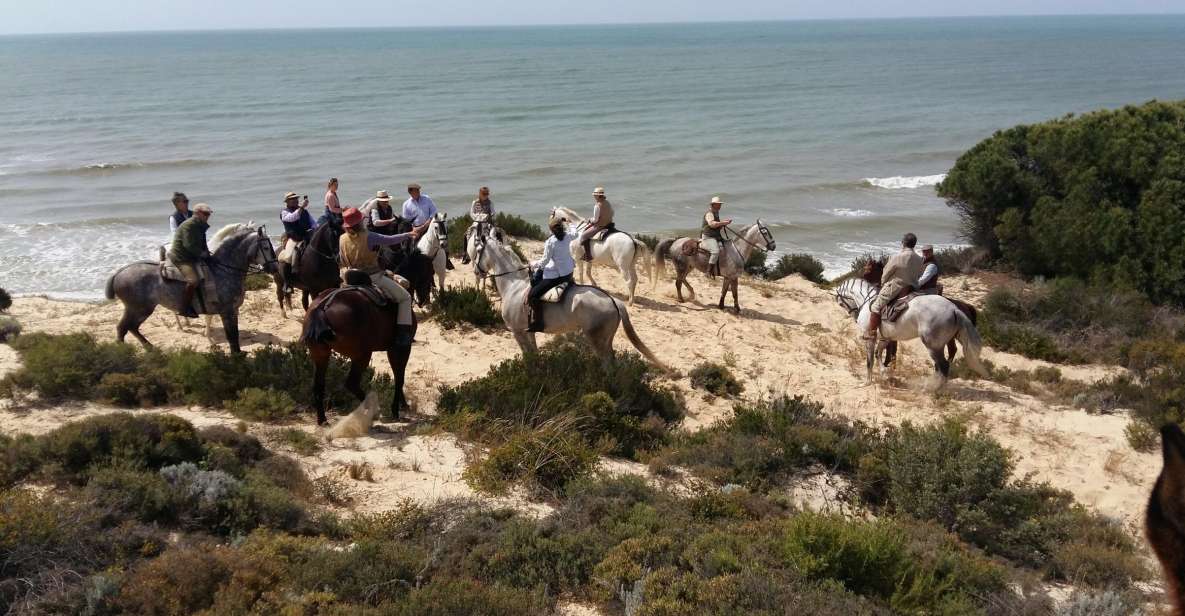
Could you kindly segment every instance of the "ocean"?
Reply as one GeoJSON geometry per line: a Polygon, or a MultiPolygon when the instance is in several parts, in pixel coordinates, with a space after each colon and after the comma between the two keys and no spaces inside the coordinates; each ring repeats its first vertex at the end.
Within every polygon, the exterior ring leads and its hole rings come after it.
{"type": "Polygon", "coordinates": [[[148,33],[0,37],[0,287],[61,297],[96,298],[113,269],[132,260],[151,258],[168,237],[169,198],[175,189],[215,208],[213,226],[250,220],[267,223],[278,236],[281,197],[291,189],[319,203],[329,176],[340,177],[342,202],[356,205],[383,188],[401,196],[408,181],[418,181],[446,213],[462,214],[480,185],[491,186],[496,207],[543,224],[553,205],[591,211],[591,188],[603,185],[617,209],[619,228],[663,235],[696,228],[707,203],[716,194],[726,199],[724,214],[744,224],[758,218],[770,224],[780,252],[811,252],[835,275],[860,253],[891,248],[906,230],[939,247],[959,243],[957,219],[933,189],[961,152],[997,130],[1074,113],[1185,96],[1185,16],[925,19],[662,25],[148,33]]]}

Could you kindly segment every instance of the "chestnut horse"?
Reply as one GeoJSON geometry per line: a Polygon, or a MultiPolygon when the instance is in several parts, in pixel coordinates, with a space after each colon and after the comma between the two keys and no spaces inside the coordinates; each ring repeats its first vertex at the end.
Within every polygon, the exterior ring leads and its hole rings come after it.
{"type": "MultiPolygon", "coordinates": [[[[366,397],[361,387],[361,378],[374,352],[386,352],[393,372],[395,392],[391,404],[391,418],[398,419],[401,409],[409,407],[403,392],[406,368],[411,352],[410,345],[401,347],[395,344],[396,330],[394,303],[381,307],[375,304],[361,288],[348,287],[326,291],[316,298],[305,315],[301,340],[306,344],[315,367],[314,384],[314,405],[319,426],[326,423],[325,383],[328,364],[332,353],[337,352],[352,361],[345,387],[361,401],[366,397]]],[[[413,335],[417,325],[413,322],[413,335]]]]}

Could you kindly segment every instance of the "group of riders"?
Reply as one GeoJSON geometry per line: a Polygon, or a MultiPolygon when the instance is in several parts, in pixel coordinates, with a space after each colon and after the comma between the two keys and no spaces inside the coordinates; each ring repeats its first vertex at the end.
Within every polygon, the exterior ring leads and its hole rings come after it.
{"type": "MultiPolygon", "coordinates": [[[[286,232],[278,261],[290,274],[316,229],[328,225],[338,234],[338,265],[345,270],[357,270],[368,276],[372,284],[397,305],[398,344],[411,344],[413,319],[410,293],[379,264],[378,251],[382,246],[402,246],[408,251],[436,220],[437,206],[417,182],[406,185],[408,196],[398,213],[391,204],[392,198],[384,189],[358,207],[342,207],[338,197],[338,178],[328,180],[323,213],[316,221],[308,210],[309,198],[290,191],[284,195],[280,218],[286,232]]],[[[569,222],[553,214],[548,223],[549,236],[545,243],[542,257],[530,264],[534,272],[527,301],[531,316],[529,332],[543,331],[541,301],[548,291],[572,281],[576,265],[570,243],[577,240],[583,248],[583,260],[593,260],[591,244],[599,233],[615,231],[614,210],[602,186],[593,189],[593,212],[578,235],[570,229],[569,222]]],[[[864,337],[875,340],[883,310],[904,294],[940,292],[937,264],[930,244],[922,247],[920,256],[915,250],[917,239],[913,233],[905,234],[901,251],[888,259],[879,281],[881,289],[871,303],[871,318],[864,337]]],[[[182,316],[197,317],[193,299],[202,279],[198,265],[211,256],[205,239],[213,209],[201,202],[190,208],[187,196],[177,191],[171,200],[175,210],[169,221],[173,237],[168,257],[186,279],[182,316]]],[[[734,220],[721,218],[722,198],[713,196],[701,221],[701,248],[709,253],[709,274],[719,274],[719,255],[726,241],[725,231],[734,220]]],[[[492,223],[495,211],[488,187],[482,186],[468,211],[475,224],[466,232],[466,240],[480,225],[492,223]]],[[[464,254],[461,261],[467,264],[470,255],[464,254]]]]}

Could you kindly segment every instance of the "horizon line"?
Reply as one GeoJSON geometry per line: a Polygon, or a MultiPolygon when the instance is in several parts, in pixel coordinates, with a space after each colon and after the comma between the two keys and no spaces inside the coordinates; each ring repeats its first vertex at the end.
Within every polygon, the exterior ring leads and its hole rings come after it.
{"type": "Polygon", "coordinates": [[[547,28],[559,27],[664,26],[730,24],[757,24],[811,22],[861,22],[960,19],[972,20],[983,19],[1049,18],[1064,17],[1185,17],[1185,11],[1180,12],[1110,13],[1032,13],[960,15],[910,15],[886,17],[814,17],[759,19],[616,22],[612,21],[583,23],[559,22],[480,24],[430,24],[411,26],[386,25],[380,26],[347,25],[331,26],[228,27],[224,28],[172,28],[150,29],[55,31],[25,32],[0,32],[0,37],[21,37],[122,34],[226,33],[349,30],[353,31],[478,29],[547,28]]]}

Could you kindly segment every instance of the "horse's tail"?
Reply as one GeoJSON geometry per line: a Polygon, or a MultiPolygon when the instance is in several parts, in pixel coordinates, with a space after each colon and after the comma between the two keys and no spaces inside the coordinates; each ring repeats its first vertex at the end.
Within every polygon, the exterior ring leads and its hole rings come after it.
{"type": "Polygon", "coordinates": [[[621,320],[623,329],[632,345],[648,360],[653,364],[662,370],[666,371],[670,369],[654,355],[639,337],[633,326],[625,306],[613,297],[613,301],[618,310],[621,320]]]}
{"type": "Polygon", "coordinates": [[[648,246],[640,240],[633,238],[635,248],[633,260],[636,264],[640,256],[647,277],[653,286],[654,283],[653,264],[649,258],[648,254],[649,250],[648,246]]]}
{"type": "Polygon", "coordinates": [[[982,341],[976,327],[962,311],[956,310],[955,314],[959,327],[956,337],[963,349],[967,364],[976,372],[984,378],[989,376],[988,372],[980,359],[980,354],[982,346],[982,341]]]}
{"type": "Polygon", "coordinates": [[[108,279],[105,286],[105,295],[108,300],[114,300],[116,296],[115,291],[114,281],[116,274],[112,274],[108,279]]]}
{"type": "Polygon", "coordinates": [[[300,340],[307,344],[317,343],[322,344],[327,344],[334,340],[335,334],[325,314],[327,302],[318,302],[308,311],[303,332],[300,340]]]}
{"type": "Polygon", "coordinates": [[[667,239],[661,241],[656,245],[655,254],[655,268],[656,276],[651,279],[652,287],[656,284],[657,276],[661,276],[665,275],[665,259],[670,256],[670,251],[675,239],[667,239]]]}

